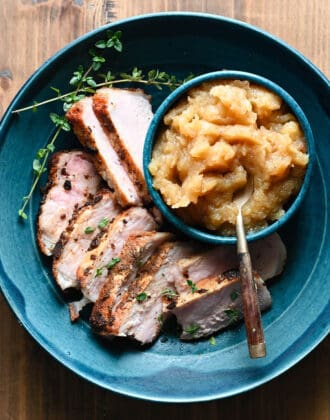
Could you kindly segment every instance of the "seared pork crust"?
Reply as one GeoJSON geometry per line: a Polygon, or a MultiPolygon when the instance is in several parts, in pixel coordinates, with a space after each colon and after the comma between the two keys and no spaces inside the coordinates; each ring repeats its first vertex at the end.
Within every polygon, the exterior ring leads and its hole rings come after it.
{"type": "Polygon", "coordinates": [[[145,232],[134,234],[129,237],[120,255],[120,262],[111,271],[107,280],[102,289],[98,299],[95,304],[91,316],[90,321],[92,328],[101,335],[106,336],[111,335],[111,327],[114,320],[112,313],[116,308],[120,301],[121,296],[135,279],[137,274],[140,269],[148,260],[162,243],[170,239],[171,234],[166,232],[145,232]]]}
{"type": "Polygon", "coordinates": [[[91,156],[86,152],[74,150],[76,151],[63,151],[53,154],[50,160],[48,180],[37,218],[37,241],[41,251],[47,255],[52,255],[54,248],[62,233],[67,226],[72,216],[73,212],[92,199],[99,188],[101,180],[96,171],[91,156]]]}
{"type": "MultiPolygon", "coordinates": [[[[167,242],[162,245],[159,248],[141,268],[135,280],[130,285],[126,291],[122,293],[118,302],[115,310],[112,311],[112,321],[110,325],[108,325],[107,331],[109,335],[120,336],[126,336],[135,339],[134,332],[127,329],[123,329],[122,327],[125,322],[130,322],[132,326],[138,324],[145,322],[146,323],[150,322],[147,317],[137,317],[132,313],[134,305],[137,305],[142,312],[146,305],[150,304],[156,309],[157,315],[155,320],[156,332],[152,334],[154,338],[157,336],[160,330],[161,324],[156,318],[162,313],[162,307],[160,304],[160,312],[155,308],[158,304],[154,300],[150,302],[152,297],[148,290],[148,286],[153,280],[155,275],[159,270],[164,262],[169,252],[173,247],[175,243],[167,242]],[[146,299],[138,301],[136,297],[144,293],[146,294],[146,299]]],[[[161,290],[158,290],[160,300],[161,302],[161,290]]]]}
{"type": "Polygon", "coordinates": [[[116,306],[112,310],[111,315],[111,319],[106,328],[108,335],[128,337],[137,341],[143,344],[150,343],[155,340],[159,333],[163,322],[169,313],[165,313],[165,309],[175,295],[175,279],[178,273],[176,263],[179,259],[197,252],[198,248],[191,242],[166,242],[158,248],[147,262],[142,267],[134,281],[132,281],[126,291],[118,295],[116,306]],[[173,292],[172,295],[165,293],[170,290],[173,292]]]}
{"type": "Polygon", "coordinates": [[[67,228],[61,235],[60,239],[56,245],[54,252],[53,267],[53,274],[58,284],[63,290],[67,288],[76,287],[80,284],[77,279],[77,270],[88,249],[97,240],[105,233],[105,229],[99,227],[100,222],[105,221],[109,224],[118,215],[121,210],[112,192],[108,190],[102,190],[97,193],[94,199],[75,212],[67,228]]]}
{"type": "Polygon", "coordinates": [[[94,100],[90,97],[86,97],[74,104],[66,114],[67,119],[71,123],[73,130],[81,144],[87,148],[93,150],[94,163],[99,173],[102,177],[114,191],[119,202],[124,207],[135,205],[141,205],[142,201],[139,194],[112,145],[105,131],[102,127],[94,112],[92,105],[94,100]]]}
{"type": "Polygon", "coordinates": [[[108,271],[105,267],[115,258],[119,257],[123,247],[132,233],[153,230],[157,229],[157,224],[153,218],[146,209],[138,207],[133,207],[119,214],[109,226],[105,235],[101,238],[96,238],[98,243],[90,249],[85,255],[77,271],[77,276],[83,294],[92,301],[96,301],[103,286],[106,280],[108,271]]]}
{"type": "Polygon", "coordinates": [[[127,89],[105,88],[97,91],[93,98],[93,108],[95,113],[106,132],[123,165],[126,169],[132,181],[142,197],[144,204],[150,203],[151,199],[148,192],[143,173],[142,162],[143,149],[146,132],[153,115],[151,110],[150,99],[141,89],[127,89]],[[121,104],[121,99],[114,97],[118,93],[126,100],[125,96],[131,96],[132,108],[132,112],[127,111],[121,104]],[[124,125],[129,125],[132,132],[127,138],[123,138],[121,132],[124,125]],[[118,116],[118,110],[122,110],[121,125],[114,116],[114,110],[118,116]],[[134,143],[138,152],[133,152],[130,143],[134,143]],[[136,137],[137,131],[139,135],[137,139],[132,140],[128,137],[136,137]],[[128,117],[135,120],[129,122],[125,121],[128,117]],[[138,105],[144,109],[137,109],[138,105]],[[138,104],[134,103],[138,99],[138,104]]]}
{"type": "MultiPolygon", "coordinates": [[[[199,338],[208,336],[237,322],[243,318],[243,305],[241,295],[241,286],[239,272],[236,270],[229,270],[221,275],[205,278],[196,283],[197,290],[181,293],[171,310],[175,315],[182,329],[181,339],[186,340],[193,340],[199,338]]],[[[271,305],[271,297],[269,292],[260,276],[255,272],[254,277],[257,288],[259,303],[261,311],[268,309],[271,305]]]]}

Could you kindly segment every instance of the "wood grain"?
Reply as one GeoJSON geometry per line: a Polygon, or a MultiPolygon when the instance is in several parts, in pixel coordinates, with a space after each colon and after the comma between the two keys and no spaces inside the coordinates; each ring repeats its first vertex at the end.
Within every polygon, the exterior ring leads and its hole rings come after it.
{"type": "MultiPolygon", "coordinates": [[[[208,419],[212,420],[223,419],[330,420],[329,360],[330,340],[326,340],[296,366],[278,378],[257,389],[235,397],[209,403],[184,405],[172,404],[165,405],[134,400],[111,393],[86,382],[60,365],[39,347],[18,323],[2,297],[0,297],[0,315],[2,322],[0,333],[0,420],[22,420],[121,419],[208,419]]],[[[70,41],[83,33],[113,20],[143,13],[171,10],[187,10],[214,13],[242,20],[258,26],[281,38],[300,51],[323,71],[326,75],[330,75],[330,51],[329,47],[330,31],[330,4],[328,0],[222,0],[140,0],[136,1],[84,0],[0,0],[1,47],[0,52],[0,115],[4,112],[12,98],[31,73],[50,56],[70,41]]]]}

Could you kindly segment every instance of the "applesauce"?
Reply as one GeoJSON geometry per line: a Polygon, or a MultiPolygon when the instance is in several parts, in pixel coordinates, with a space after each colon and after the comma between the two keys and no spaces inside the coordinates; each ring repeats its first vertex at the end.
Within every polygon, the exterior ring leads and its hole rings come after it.
{"type": "Polygon", "coordinates": [[[298,193],[302,183],[308,162],[308,157],[305,137],[297,120],[279,96],[263,87],[247,81],[233,80],[220,80],[213,82],[205,83],[189,91],[185,98],[175,105],[164,117],[164,125],[155,143],[149,167],[154,187],[159,190],[165,202],[188,224],[205,228],[223,235],[232,235],[235,231],[237,209],[232,200],[235,192],[243,188],[251,175],[254,180],[254,191],[252,196],[242,209],[246,231],[255,231],[280,218],[285,212],[284,207],[290,198],[298,193]]]}

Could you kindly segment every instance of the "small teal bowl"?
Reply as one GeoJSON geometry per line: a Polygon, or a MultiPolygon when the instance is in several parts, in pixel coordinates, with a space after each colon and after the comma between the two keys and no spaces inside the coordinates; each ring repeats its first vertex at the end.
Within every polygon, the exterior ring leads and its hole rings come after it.
{"type": "Polygon", "coordinates": [[[187,224],[172,211],[165,203],[161,195],[153,186],[153,179],[148,169],[152,154],[153,145],[160,129],[163,123],[163,119],[165,115],[173,105],[181,99],[190,89],[203,83],[216,80],[231,79],[247,80],[265,87],[280,96],[289,107],[298,120],[305,135],[309,157],[309,161],[302,186],[298,194],[294,199],[282,217],[265,228],[258,230],[247,235],[247,241],[253,241],[262,238],[276,231],[286,223],[296,211],[301,203],[305,195],[309,185],[315,157],[315,149],[312,131],[309,123],[303,111],[296,101],[282,88],[270,80],[256,74],[239,71],[217,71],[204,74],[190,80],[173,91],[163,102],[157,110],[151,123],[147,133],[144,147],[143,164],[145,177],[150,194],[156,205],[169,222],[185,234],[195,239],[214,244],[232,244],[236,243],[236,236],[222,236],[216,233],[191,226],[187,224]]]}

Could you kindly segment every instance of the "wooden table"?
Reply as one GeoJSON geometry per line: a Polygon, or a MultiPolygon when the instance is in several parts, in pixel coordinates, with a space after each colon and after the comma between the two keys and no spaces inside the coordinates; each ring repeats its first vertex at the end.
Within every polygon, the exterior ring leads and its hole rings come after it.
{"type": "MultiPolygon", "coordinates": [[[[312,353],[287,373],[257,389],[235,397],[209,403],[182,405],[171,404],[167,405],[139,401],[113,394],[84,381],[56,362],[34,342],[17,321],[1,295],[0,300],[0,317],[2,326],[0,330],[0,420],[89,419],[166,419],[255,419],[326,420],[330,418],[329,365],[329,338],[320,344],[312,353]]],[[[170,10],[187,10],[214,13],[242,20],[258,26],[281,38],[300,51],[313,62],[329,77],[330,73],[330,51],[329,47],[330,33],[330,4],[328,0],[135,0],[0,0],[1,47],[0,52],[0,116],[4,112],[10,101],[23,83],[34,70],[56,51],[76,37],[105,23],[137,14],[170,10]]]]}

